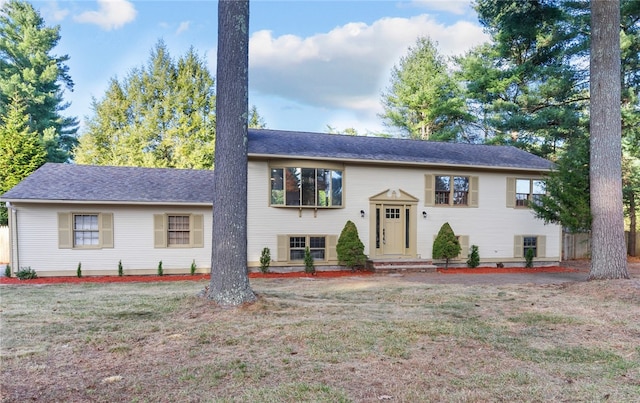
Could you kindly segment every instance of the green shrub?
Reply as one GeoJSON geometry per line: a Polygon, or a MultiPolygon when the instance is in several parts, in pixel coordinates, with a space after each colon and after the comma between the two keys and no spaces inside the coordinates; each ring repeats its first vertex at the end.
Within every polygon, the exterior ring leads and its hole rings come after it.
{"type": "Polygon", "coordinates": [[[11,268],[9,264],[7,264],[5,268],[5,276],[7,277],[11,277],[12,273],[11,272],[11,268]]]}
{"type": "Polygon", "coordinates": [[[533,266],[534,255],[534,251],[532,248],[528,248],[525,254],[525,267],[528,268],[532,268],[533,266]]]}
{"type": "Polygon", "coordinates": [[[260,269],[262,273],[267,273],[269,272],[269,268],[271,261],[270,250],[268,247],[264,247],[261,253],[260,262],[260,269]]]}
{"type": "Polygon", "coordinates": [[[77,277],[79,278],[83,277],[82,276],[81,261],[80,263],[79,261],[77,268],[77,277]]]}
{"type": "Polygon", "coordinates": [[[195,274],[197,267],[194,259],[191,264],[190,267],[190,273],[191,275],[195,275],[195,274]]]}
{"type": "Polygon", "coordinates": [[[305,250],[304,258],[305,268],[305,273],[315,275],[316,270],[315,269],[313,256],[311,254],[309,247],[306,247],[305,250]]]}
{"type": "Polygon", "coordinates": [[[448,268],[449,260],[458,256],[462,250],[458,239],[448,222],[446,222],[441,227],[434,241],[433,246],[432,259],[445,259],[445,268],[448,268]]]}
{"type": "Polygon", "coordinates": [[[162,260],[160,260],[158,265],[157,272],[158,276],[163,276],[163,265],[162,260]]]}
{"type": "Polygon", "coordinates": [[[121,260],[119,260],[118,265],[118,276],[123,276],[123,266],[121,260]]]}
{"type": "Polygon", "coordinates": [[[17,277],[21,280],[36,279],[37,277],[36,271],[31,269],[31,267],[22,267],[16,274],[17,277]]]}
{"type": "Polygon", "coordinates": [[[353,222],[349,220],[344,227],[337,242],[336,249],[339,262],[353,271],[357,267],[363,266],[365,264],[367,257],[364,253],[364,246],[359,237],[357,227],[353,222]]]}
{"type": "Polygon", "coordinates": [[[479,249],[477,245],[472,245],[471,247],[471,251],[468,257],[467,264],[467,266],[471,268],[475,268],[479,266],[480,262],[479,249]]]}

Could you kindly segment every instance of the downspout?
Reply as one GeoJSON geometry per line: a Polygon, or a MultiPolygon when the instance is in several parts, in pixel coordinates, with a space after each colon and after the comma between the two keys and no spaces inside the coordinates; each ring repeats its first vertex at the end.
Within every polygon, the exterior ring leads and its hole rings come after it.
{"type": "Polygon", "coordinates": [[[17,218],[17,210],[10,202],[6,202],[6,206],[9,212],[9,226],[10,234],[9,238],[10,254],[10,262],[12,270],[12,275],[18,272],[20,267],[19,254],[19,250],[17,218]]]}

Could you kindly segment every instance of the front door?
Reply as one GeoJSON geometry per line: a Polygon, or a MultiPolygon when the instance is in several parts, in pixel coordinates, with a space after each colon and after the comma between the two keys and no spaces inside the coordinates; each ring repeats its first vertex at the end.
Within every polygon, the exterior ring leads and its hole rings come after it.
{"type": "Polygon", "coordinates": [[[403,224],[404,210],[403,206],[385,206],[383,212],[382,239],[384,255],[399,255],[404,253],[404,237],[403,224]]]}

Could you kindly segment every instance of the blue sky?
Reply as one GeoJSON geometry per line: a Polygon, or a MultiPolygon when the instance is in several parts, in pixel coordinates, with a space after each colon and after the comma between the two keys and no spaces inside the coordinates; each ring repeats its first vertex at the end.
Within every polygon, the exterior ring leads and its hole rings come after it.
{"type": "MultiPolygon", "coordinates": [[[[391,70],[420,36],[428,36],[437,43],[443,55],[457,55],[487,40],[468,0],[382,1],[294,1],[252,0],[250,4],[249,103],[257,107],[269,128],[286,130],[327,131],[327,124],[340,130],[353,126],[362,134],[373,132],[389,132],[377,115],[382,111],[381,94],[389,84],[391,70]]],[[[208,0],[193,1],[63,0],[39,0],[31,2],[40,12],[47,26],[57,25],[61,26],[61,40],[52,53],[69,55],[70,74],[75,84],[74,91],[65,93],[64,100],[72,102],[65,114],[82,118],[91,114],[91,97],[102,99],[110,78],[124,79],[130,70],[146,63],[155,44],[162,38],[174,58],[184,55],[191,46],[205,59],[211,72],[215,75],[217,35],[217,2],[208,0]]]]}

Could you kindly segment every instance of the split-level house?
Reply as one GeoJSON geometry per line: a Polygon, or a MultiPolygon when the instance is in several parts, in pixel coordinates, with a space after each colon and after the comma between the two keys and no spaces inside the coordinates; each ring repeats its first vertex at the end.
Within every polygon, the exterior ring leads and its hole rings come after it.
{"type": "MultiPolygon", "coordinates": [[[[432,258],[432,244],[443,223],[448,222],[459,239],[463,250],[453,264],[464,265],[471,245],[478,245],[482,264],[524,265],[526,250],[533,249],[536,265],[557,263],[561,255],[561,228],[536,219],[530,207],[544,192],[544,177],[553,167],[549,161],[513,147],[448,143],[386,138],[250,129],[248,135],[248,266],[257,271],[263,248],[271,250],[272,270],[301,270],[305,250],[308,246],[318,270],[337,268],[336,242],[347,220],[355,223],[371,264],[412,263],[440,263],[432,258]]],[[[40,276],[74,275],[79,262],[84,274],[115,274],[120,261],[126,274],[154,273],[162,260],[164,273],[186,273],[194,263],[200,273],[210,270],[212,227],[213,171],[76,165],[47,163],[1,197],[9,204],[12,268],[32,267],[40,276]]]]}

